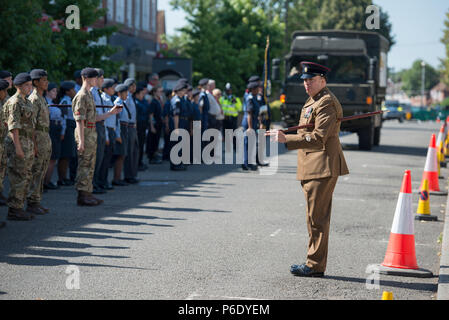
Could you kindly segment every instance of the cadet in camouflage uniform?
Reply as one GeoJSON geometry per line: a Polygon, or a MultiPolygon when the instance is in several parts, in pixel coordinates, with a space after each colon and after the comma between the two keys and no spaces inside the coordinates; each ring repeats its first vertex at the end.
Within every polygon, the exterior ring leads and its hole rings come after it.
{"type": "Polygon", "coordinates": [[[72,102],[72,106],[74,117],[76,121],[75,137],[78,148],[78,167],[76,181],[76,188],[78,191],[78,197],[77,204],[81,206],[97,206],[103,203],[103,200],[97,199],[92,195],[93,187],[92,183],[95,167],[97,143],[96,122],[104,120],[110,116],[121,112],[121,108],[115,108],[104,114],[96,116],[96,106],[90,89],[96,85],[98,73],[94,68],[84,68],[81,73],[83,84],[80,90],[74,98],[72,102]]]}
{"type": "MultiPolygon", "coordinates": [[[[7,158],[6,151],[4,148],[4,139],[7,134],[7,126],[2,124],[7,122],[5,120],[0,123],[1,124],[0,133],[0,140],[1,148],[3,148],[3,152],[0,151],[0,205],[6,206],[7,202],[6,198],[3,194],[3,184],[6,171],[7,162],[7,158]]],[[[9,98],[8,90],[12,88],[12,74],[8,71],[2,70],[0,73],[0,80],[7,82],[2,84],[3,86],[7,85],[6,89],[2,90],[3,92],[0,98],[0,118],[1,116],[1,105],[4,105],[9,98]]]]}
{"type": "MultiPolygon", "coordinates": [[[[6,98],[7,94],[7,90],[9,86],[9,84],[6,80],[0,79],[0,159],[6,158],[6,155],[4,145],[4,139],[7,133],[7,126],[5,123],[3,116],[3,103],[6,98]]],[[[0,205],[6,205],[6,198],[1,195],[3,199],[0,199],[0,205]]],[[[2,160],[0,164],[2,171],[6,166],[6,161],[2,160]]],[[[1,187],[3,187],[3,177],[2,175],[0,182],[1,187]]],[[[5,222],[0,222],[0,228],[5,226],[5,222]]]]}
{"type": "Polygon", "coordinates": [[[37,149],[37,155],[34,159],[32,170],[32,178],[29,192],[27,200],[28,204],[27,210],[36,215],[48,213],[49,209],[42,207],[41,203],[43,191],[43,185],[45,176],[48,168],[52,150],[51,140],[49,134],[50,118],[48,105],[43,95],[48,88],[48,76],[45,70],[35,69],[30,72],[34,90],[28,98],[28,100],[32,103],[34,116],[36,120],[35,133],[35,142],[37,149]]]}
{"type": "Polygon", "coordinates": [[[14,84],[17,89],[17,93],[8,100],[4,106],[4,115],[7,122],[9,133],[6,144],[6,148],[8,156],[7,172],[10,183],[10,190],[7,204],[9,208],[8,215],[8,220],[18,220],[25,221],[33,219],[34,215],[23,210],[30,184],[32,175],[31,169],[33,164],[35,153],[33,138],[35,126],[35,119],[33,116],[33,107],[31,102],[25,98],[31,93],[32,87],[31,78],[28,73],[19,73],[14,80],[14,84]]]}

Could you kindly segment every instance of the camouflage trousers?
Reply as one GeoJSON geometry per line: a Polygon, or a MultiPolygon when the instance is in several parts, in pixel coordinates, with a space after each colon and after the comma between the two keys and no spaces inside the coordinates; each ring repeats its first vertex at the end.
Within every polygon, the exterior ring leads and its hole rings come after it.
{"type": "Polygon", "coordinates": [[[34,160],[34,144],[31,138],[24,137],[20,137],[20,142],[25,156],[22,160],[16,156],[15,147],[11,140],[7,144],[7,152],[8,156],[7,165],[7,172],[10,185],[10,189],[7,203],[8,207],[16,209],[23,209],[24,207],[29,189],[32,176],[32,168],[34,160]]]}
{"type": "Polygon", "coordinates": [[[6,173],[7,162],[7,158],[6,147],[5,149],[4,144],[1,139],[0,142],[0,194],[4,193],[3,192],[4,186],[3,187],[4,180],[6,173]]]}
{"type": "Polygon", "coordinates": [[[32,176],[27,201],[32,204],[40,204],[42,199],[44,179],[47,171],[51,155],[52,149],[51,140],[48,133],[36,131],[36,141],[38,148],[38,153],[34,160],[32,168],[32,176]]]}
{"type": "MultiPolygon", "coordinates": [[[[78,166],[75,186],[78,191],[82,191],[92,193],[93,189],[93,179],[95,168],[96,159],[97,141],[97,134],[94,127],[93,129],[85,128],[84,135],[84,152],[78,152],[78,166]]],[[[75,140],[79,146],[79,138],[75,134],[75,140]]]]}

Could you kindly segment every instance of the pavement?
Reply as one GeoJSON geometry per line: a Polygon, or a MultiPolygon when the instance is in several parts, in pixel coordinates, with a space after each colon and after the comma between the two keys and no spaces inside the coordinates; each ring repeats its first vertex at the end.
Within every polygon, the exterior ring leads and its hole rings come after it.
{"type": "MultiPolygon", "coordinates": [[[[434,277],[425,279],[369,274],[368,266],[383,262],[404,172],[408,168],[412,173],[412,187],[417,188],[420,183],[431,134],[440,131],[437,123],[401,123],[385,122],[380,145],[369,152],[357,150],[357,135],[348,135],[341,138],[351,174],[339,180],[334,195],[328,263],[325,278],[295,278],[289,273],[290,265],[304,262],[308,239],[305,217],[305,202],[299,182],[295,180],[297,153],[281,149],[278,169],[274,176],[242,171],[238,165],[189,166],[187,172],[171,172],[167,163],[151,166],[149,170],[139,174],[140,184],[121,188],[100,196],[106,203],[99,208],[81,208],[76,206],[76,193],[72,186],[45,193],[43,204],[51,209],[51,213],[29,222],[9,222],[0,232],[0,300],[20,299],[73,300],[85,299],[216,300],[242,299],[295,300],[335,299],[340,300],[380,300],[383,291],[393,292],[395,300],[440,300],[447,278],[440,269],[447,272],[449,263],[444,262],[448,233],[444,234],[443,245],[438,241],[443,231],[448,197],[431,196],[431,210],[440,220],[436,222],[415,222],[416,256],[420,267],[433,271],[434,277]]],[[[7,208],[0,209],[0,221],[6,218],[7,208]]],[[[442,168],[442,175],[449,178],[449,168],[442,168]]],[[[413,201],[413,210],[417,210],[418,200],[417,196],[413,201]]]]}
{"type": "Polygon", "coordinates": [[[449,196],[448,201],[446,206],[446,210],[444,220],[444,227],[442,239],[442,244],[440,261],[439,276],[438,288],[437,297],[438,300],[449,300],[449,196]]]}

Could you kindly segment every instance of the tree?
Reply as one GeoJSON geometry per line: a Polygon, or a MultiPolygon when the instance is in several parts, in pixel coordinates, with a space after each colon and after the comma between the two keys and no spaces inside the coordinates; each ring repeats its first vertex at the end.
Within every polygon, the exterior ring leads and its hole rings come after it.
{"type": "Polygon", "coordinates": [[[115,72],[120,64],[106,59],[117,50],[106,44],[97,44],[98,40],[113,33],[117,29],[113,27],[89,29],[92,24],[105,15],[105,9],[99,9],[100,0],[40,0],[18,1],[0,0],[0,27],[2,31],[0,35],[0,43],[2,43],[2,50],[0,50],[0,68],[9,70],[14,74],[22,72],[27,72],[34,68],[41,68],[48,71],[50,80],[58,82],[67,79],[71,79],[75,70],[90,66],[105,68],[106,73],[115,72]],[[64,21],[68,16],[65,11],[69,5],[77,5],[80,9],[81,29],[70,30],[65,28],[64,21]]]}
{"type": "Polygon", "coordinates": [[[239,94],[243,93],[248,77],[254,74],[262,75],[267,35],[271,37],[273,55],[280,52],[282,47],[283,25],[280,21],[278,16],[268,16],[262,8],[257,6],[257,0],[223,0],[219,1],[207,0],[172,0],[171,4],[176,8],[183,9],[187,15],[187,26],[180,30],[184,38],[184,53],[193,59],[194,73],[194,83],[204,76],[215,79],[218,86],[223,87],[227,81],[232,83],[239,94]]]}
{"type": "MultiPolygon", "coordinates": [[[[413,96],[421,95],[422,77],[422,60],[416,60],[413,64],[411,68],[401,72],[402,83],[403,82],[402,88],[408,95],[413,96]]],[[[425,84],[424,88],[426,93],[440,81],[440,76],[439,72],[430,65],[426,63],[425,68],[425,84]]]]}
{"type": "Polygon", "coordinates": [[[441,41],[445,46],[446,50],[446,58],[442,59],[441,58],[442,70],[442,81],[447,85],[449,85],[449,10],[446,14],[446,19],[444,22],[444,27],[445,25],[444,31],[444,35],[441,41]]]}

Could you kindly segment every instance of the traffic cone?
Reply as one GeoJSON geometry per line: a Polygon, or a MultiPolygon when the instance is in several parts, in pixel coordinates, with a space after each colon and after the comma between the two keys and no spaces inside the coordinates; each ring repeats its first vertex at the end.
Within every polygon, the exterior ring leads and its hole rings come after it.
{"type": "Polygon", "coordinates": [[[410,170],[406,170],[404,176],[397,204],[386,254],[383,263],[378,266],[377,272],[383,274],[399,276],[424,277],[431,277],[434,275],[430,271],[418,268],[415,251],[414,224],[412,209],[412,197],[411,174],[410,170]]]}
{"type": "Polygon", "coordinates": [[[445,156],[449,157],[449,137],[448,133],[449,129],[449,115],[446,120],[445,142],[445,156]]]}
{"type": "MultiPolygon", "coordinates": [[[[444,167],[446,167],[444,150],[445,135],[446,125],[445,123],[441,126],[436,145],[438,147],[437,152],[437,157],[439,165],[439,168],[444,167]]],[[[438,172],[439,174],[440,177],[440,168],[438,172]]]]}
{"type": "Polygon", "coordinates": [[[437,195],[447,195],[447,191],[441,191],[439,187],[439,183],[438,181],[439,177],[438,172],[438,164],[436,144],[436,139],[435,134],[432,134],[428,150],[424,171],[420,191],[422,190],[423,183],[426,178],[428,181],[430,194],[437,195]]]}
{"type": "Polygon", "coordinates": [[[415,216],[415,220],[436,221],[438,220],[438,217],[431,215],[430,203],[429,196],[428,185],[428,181],[424,179],[423,186],[423,187],[420,193],[418,207],[417,211],[417,215],[415,216]]]}
{"type": "Polygon", "coordinates": [[[384,291],[382,295],[382,300],[393,300],[393,294],[392,292],[384,291]]]}

